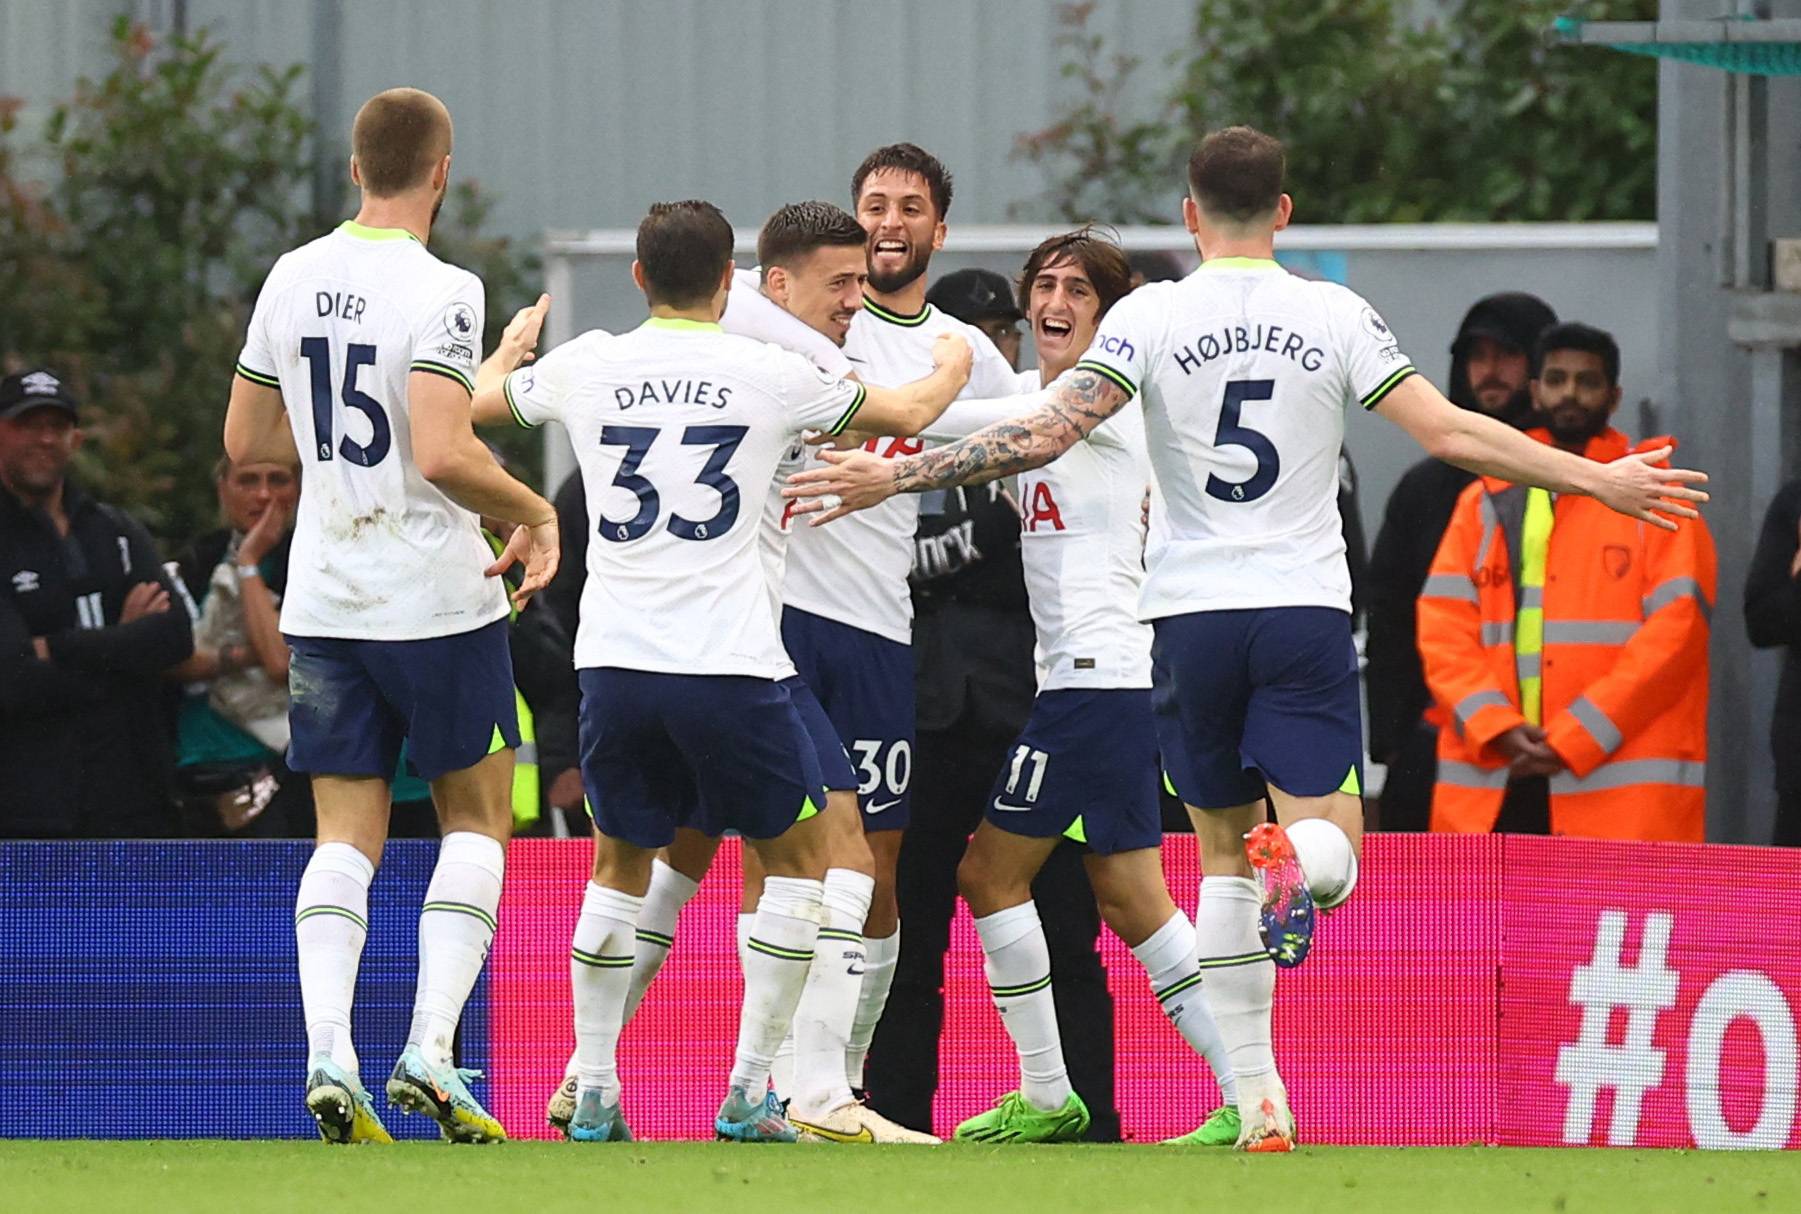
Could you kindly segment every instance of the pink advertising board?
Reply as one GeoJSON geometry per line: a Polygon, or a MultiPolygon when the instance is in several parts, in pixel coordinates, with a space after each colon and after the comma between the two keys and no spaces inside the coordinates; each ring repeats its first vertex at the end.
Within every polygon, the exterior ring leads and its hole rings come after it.
{"type": "MultiPolygon", "coordinates": [[[[1740,1146],[1796,1144],[1794,1007],[1801,992],[1801,945],[1789,930],[1801,857],[1764,849],[1643,847],[1560,841],[1390,834],[1366,840],[1362,883],[1351,905],[1323,919],[1311,960],[1278,980],[1277,1055],[1308,1142],[1400,1145],[1609,1143],[1740,1146]],[[1640,950],[1663,942],[1668,921],[1662,968],[1645,967],[1640,950]]],[[[627,1117],[641,1138],[707,1138],[733,1050],[740,984],[733,940],[740,867],[730,843],[681,921],[676,949],[620,1045],[627,1117]]],[[[493,1109],[516,1137],[547,1137],[541,1113],[571,1047],[567,948],[590,856],[585,844],[523,839],[512,844],[502,921],[489,964],[493,1109]]],[[[1117,1094],[1125,1138],[1145,1142],[1189,1130],[1218,1102],[1215,1085],[1160,1014],[1128,949],[1106,932],[1100,945],[1116,1004],[1117,1094]]],[[[980,951],[966,912],[958,915],[946,964],[947,1005],[934,1129],[943,1133],[1015,1084],[1015,1061],[983,981],[980,951]]],[[[1192,840],[1172,835],[1163,848],[1176,901],[1192,910],[1198,878],[1192,840]]]]}

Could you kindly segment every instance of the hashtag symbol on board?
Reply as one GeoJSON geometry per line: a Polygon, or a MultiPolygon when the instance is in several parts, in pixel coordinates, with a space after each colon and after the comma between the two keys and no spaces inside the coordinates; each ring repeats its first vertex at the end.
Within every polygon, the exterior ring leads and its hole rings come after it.
{"type": "Polygon", "coordinates": [[[1560,1047],[1554,1078],[1570,1092],[1563,1125],[1563,1140],[1569,1144],[1587,1144],[1592,1134],[1599,1091],[1612,1088],[1614,1096],[1608,1134],[1609,1145],[1630,1146],[1636,1142],[1642,1097],[1662,1084],[1666,1055],[1651,1044],[1658,1014],[1675,1006],[1680,975],[1665,964],[1674,916],[1665,911],[1650,912],[1645,918],[1636,965],[1628,970],[1621,964],[1628,917],[1624,911],[1608,910],[1600,915],[1591,961],[1573,970],[1569,1000],[1582,1011],[1577,1039],[1560,1047]],[[1608,1027],[1615,1008],[1627,1011],[1624,1043],[1615,1045],[1608,1040],[1608,1027]]]}

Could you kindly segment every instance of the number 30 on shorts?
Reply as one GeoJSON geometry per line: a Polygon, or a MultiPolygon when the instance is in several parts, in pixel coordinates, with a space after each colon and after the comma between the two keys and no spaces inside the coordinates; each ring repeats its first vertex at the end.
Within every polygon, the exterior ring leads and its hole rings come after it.
{"type": "Polygon", "coordinates": [[[859,781],[858,795],[871,800],[866,812],[874,813],[888,806],[873,798],[888,796],[897,799],[904,795],[909,785],[911,773],[911,742],[905,739],[888,742],[870,739],[858,739],[851,742],[850,746],[859,781]]]}

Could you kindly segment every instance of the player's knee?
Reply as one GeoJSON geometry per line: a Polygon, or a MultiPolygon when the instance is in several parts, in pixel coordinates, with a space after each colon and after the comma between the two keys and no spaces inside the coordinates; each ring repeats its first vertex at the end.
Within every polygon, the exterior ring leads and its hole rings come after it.
{"type": "Polygon", "coordinates": [[[974,916],[979,918],[1027,901],[1031,898],[1030,883],[1015,880],[979,848],[971,848],[965,855],[957,870],[958,888],[974,916]]]}

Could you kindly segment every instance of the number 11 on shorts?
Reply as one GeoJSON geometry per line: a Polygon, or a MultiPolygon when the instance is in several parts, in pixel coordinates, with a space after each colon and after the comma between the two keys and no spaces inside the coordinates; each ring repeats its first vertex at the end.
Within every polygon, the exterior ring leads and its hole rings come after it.
{"type": "Polygon", "coordinates": [[[1041,789],[1049,757],[1046,753],[1022,744],[1015,748],[1010,767],[1006,790],[1008,796],[1018,795],[1018,786],[1028,761],[1032,767],[1023,795],[1025,802],[1036,802],[1041,789]]]}

